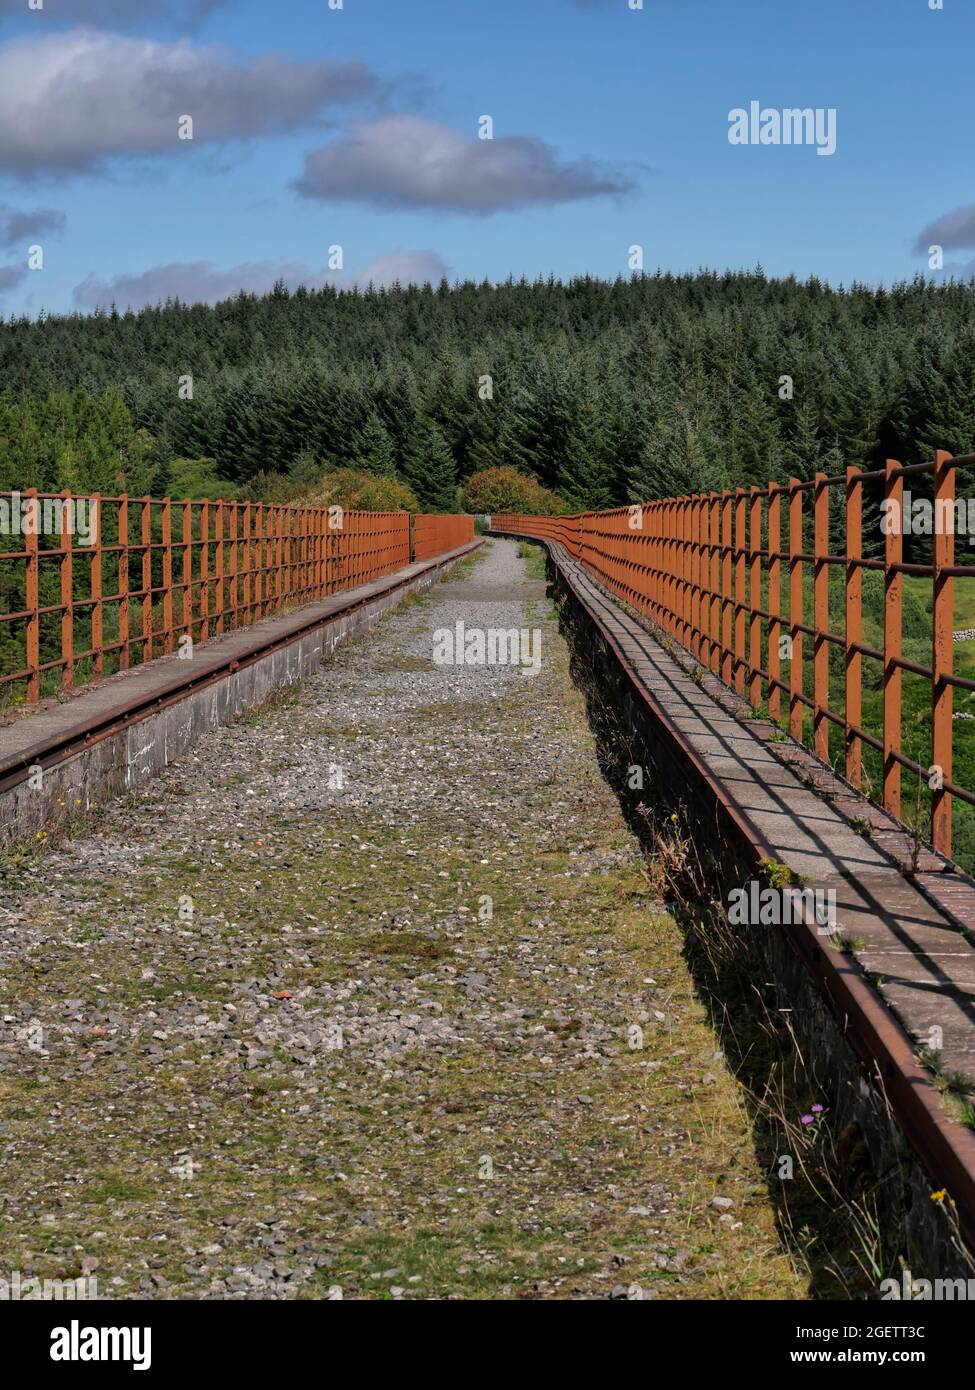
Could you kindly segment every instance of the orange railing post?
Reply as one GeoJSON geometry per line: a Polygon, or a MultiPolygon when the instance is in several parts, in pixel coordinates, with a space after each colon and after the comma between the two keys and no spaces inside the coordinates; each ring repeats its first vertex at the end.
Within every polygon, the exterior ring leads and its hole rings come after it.
{"type": "Polygon", "coordinates": [[[698,656],[703,667],[709,670],[711,647],[710,610],[711,599],[710,584],[710,510],[708,498],[703,495],[700,499],[699,518],[699,610],[700,642],[698,656]]]}
{"type": "Polygon", "coordinates": [[[782,632],[781,615],[781,536],[780,531],[781,493],[776,484],[770,483],[768,487],[767,528],[768,572],[768,591],[767,610],[769,614],[767,644],[768,696],[770,718],[778,723],[781,716],[781,689],[778,683],[781,679],[780,645],[782,632]]]}
{"type": "Polygon", "coordinates": [[[854,787],[860,788],[862,780],[862,742],[855,730],[860,729],[862,717],[862,691],[861,687],[862,657],[857,648],[862,643],[862,571],[860,563],[862,556],[862,487],[859,471],[849,466],[846,471],[846,558],[845,685],[845,775],[854,787]]]}
{"type": "Polygon", "coordinates": [[[214,582],[215,604],[215,630],[217,635],[221,635],[225,628],[224,618],[225,596],[224,573],[225,569],[224,552],[224,503],[222,499],[218,499],[215,506],[214,529],[214,582]]]}
{"type": "Polygon", "coordinates": [[[746,604],[746,494],[742,488],[735,489],[734,557],[735,588],[734,599],[734,674],[735,688],[739,694],[744,694],[746,686],[745,676],[746,604]]]}
{"type": "Polygon", "coordinates": [[[39,549],[40,503],[36,487],[27,491],[28,508],[33,510],[34,524],[25,528],[25,607],[27,612],[25,642],[26,664],[28,673],[27,698],[29,703],[37,703],[40,699],[40,620],[39,549]]]}
{"type": "Polygon", "coordinates": [[[171,500],[167,498],[163,500],[161,525],[162,559],[162,580],[163,596],[162,601],[163,651],[166,655],[172,652],[174,640],[173,597],[173,558],[172,535],[171,500]]]}
{"type": "Polygon", "coordinates": [[[901,697],[902,672],[899,663],[902,652],[902,574],[900,568],[903,552],[903,477],[897,472],[900,464],[888,458],[885,465],[885,499],[888,504],[885,549],[884,664],[883,689],[883,805],[893,815],[899,818],[901,774],[897,756],[900,751],[901,697]]]}
{"type": "Polygon", "coordinates": [[[73,547],[72,532],[69,526],[69,508],[73,502],[69,489],[61,493],[60,524],[60,598],[61,620],[61,689],[70,689],[74,679],[74,654],[73,631],[74,608],[73,587],[73,547]]]}
{"type": "Polygon", "coordinates": [[[722,493],[722,609],[722,679],[730,686],[733,680],[733,589],[732,585],[733,573],[732,495],[725,489],[722,493]]]}
{"type": "Polygon", "coordinates": [[[803,621],[803,582],[802,557],[803,551],[802,496],[800,481],[794,477],[789,479],[789,569],[790,591],[790,732],[800,743],[803,737],[804,717],[802,697],[803,691],[803,634],[801,628],[803,621]]]}
{"type": "Polygon", "coordinates": [[[258,587],[260,602],[258,617],[265,618],[272,608],[273,574],[272,556],[274,543],[273,530],[273,510],[271,505],[261,503],[258,508],[258,523],[260,530],[260,537],[258,549],[258,587]]]}
{"type": "Polygon", "coordinates": [[[100,492],[92,495],[90,516],[93,516],[95,532],[93,540],[93,551],[90,566],[91,626],[92,672],[96,680],[102,676],[104,671],[103,632],[103,565],[102,542],[102,500],[100,492]]]}
{"type": "Polygon", "coordinates": [[[201,641],[205,642],[209,637],[209,618],[210,614],[209,597],[209,547],[210,543],[209,528],[209,505],[207,500],[203,500],[200,505],[200,560],[199,571],[200,593],[200,631],[201,641]]]}
{"type": "Polygon", "coordinates": [[[119,499],[118,514],[118,562],[117,566],[118,588],[118,620],[119,656],[120,670],[129,667],[129,646],[128,629],[129,607],[129,537],[128,496],[123,493],[119,499]]]}
{"type": "Polygon", "coordinates": [[[242,555],[242,602],[243,620],[245,624],[255,621],[252,609],[252,564],[253,556],[251,532],[251,501],[244,502],[241,526],[242,555]]]}
{"type": "Polygon", "coordinates": [[[691,533],[692,500],[686,496],[681,498],[678,505],[680,546],[681,588],[681,642],[690,649],[694,644],[691,621],[692,595],[692,566],[691,533]]]}
{"type": "Polygon", "coordinates": [[[721,507],[720,496],[713,491],[710,495],[710,516],[711,624],[710,670],[715,674],[719,674],[721,669],[722,613],[721,586],[721,550],[720,541],[721,507]]]}
{"type": "Polygon", "coordinates": [[[829,631],[829,565],[826,558],[829,554],[829,496],[824,473],[816,472],[814,487],[814,625],[813,660],[813,737],[815,755],[825,762],[829,762],[829,721],[825,712],[829,707],[829,643],[826,635],[829,631]]]}
{"type": "Polygon", "coordinates": [[[932,786],[932,841],[936,850],[950,857],[952,836],[952,802],[943,785],[952,781],[953,687],[948,679],[953,673],[954,578],[949,571],[954,564],[955,492],[955,472],[951,464],[951,454],[938,450],[935,456],[934,487],[933,634],[932,667],[932,773],[928,783],[932,786]]]}
{"type": "Polygon", "coordinates": [[[153,648],[152,633],[152,527],[151,499],[147,495],[141,501],[141,579],[142,607],[142,663],[151,661],[153,648]]]}
{"type": "Polygon", "coordinates": [[[761,617],[759,611],[762,607],[761,596],[761,543],[762,509],[761,492],[757,486],[750,489],[750,518],[749,583],[750,587],[749,602],[749,699],[753,709],[761,705],[761,617]]]}
{"type": "Polygon", "coordinates": [[[193,603],[192,599],[193,577],[193,537],[192,504],[188,497],[182,503],[182,617],[181,626],[187,636],[192,640],[193,630],[193,603]]]}
{"type": "Polygon", "coordinates": [[[702,500],[696,496],[689,499],[691,532],[691,577],[690,630],[693,647],[696,656],[700,660],[702,655],[703,639],[701,617],[702,590],[701,573],[702,548],[701,541],[702,500]]]}
{"type": "Polygon", "coordinates": [[[315,523],[317,554],[317,598],[324,598],[328,592],[328,551],[327,508],[321,506],[316,508],[315,515],[315,523]]]}
{"type": "Polygon", "coordinates": [[[229,596],[230,630],[236,629],[239,624],[239,575],[240,565],[238,504],[232,501],[229,505],[229,566],[227,576],[229,596]]]}

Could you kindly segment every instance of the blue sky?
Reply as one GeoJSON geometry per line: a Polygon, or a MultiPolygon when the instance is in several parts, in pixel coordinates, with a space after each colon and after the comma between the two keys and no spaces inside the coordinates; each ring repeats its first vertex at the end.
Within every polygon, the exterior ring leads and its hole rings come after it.
{"type": "Polygon", "coordinates": [[[949,268],[968,273],[975,251],[970,102],[963,73],[975,46],[975,7],[967,0],[946,0],[940,12],[923,0],[648,0],[640,12],[623,0],[345,0],[340,11],[319,0],[50,0],[37,12],[24,0],[0,0],[0,312],[60,311],[110,300],[137,304],[169,292],[212,299],[237,287],[264,288],[279,273],[291,283],[435,276],[455,278],[628,273],[628,247],[641,244],[649,270],[764,266],[769,273],[888,283],[928,268],[917,246],[940,236],[949,268]],[[837,149],[829,158],[804,145],[733,146],[728,139],[729,111],[756,101],[766,108],[836,108],[837,149]],[[44,269],[27,270],[28,244],[43,247],[44,269]],[[194,140],[176,139],[177,119],[192,114],[194,140]],[[494,142],[477,141],[478,119],[493,118],[494,142]],[[326,268],[331,245],[343,247],[344,270],[326,268]]]}

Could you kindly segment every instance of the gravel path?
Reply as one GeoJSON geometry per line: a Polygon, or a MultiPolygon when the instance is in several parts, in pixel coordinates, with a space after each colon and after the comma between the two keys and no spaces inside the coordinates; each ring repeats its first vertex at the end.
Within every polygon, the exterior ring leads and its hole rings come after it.
{"type": "Polygon", "coordinates": [[[0,906],[0,1269],[58,1278],[94,1272],[102,1296],[215,1297],[795,1297],[806,1287],[781,1251],[743,1100],[694,993],[675,923],[649,900],[636,844],[598,771],[594,747],[550,605],[510,541],[496,541],[423,599],[403,606],[309,681],[206,740],[137,795],[113,805],[76,837],[5,862],[0,906]],[[469,628],[539,629],[542,661],[537,676],[509,666],[433,664],[436,631],[469,628]]]}

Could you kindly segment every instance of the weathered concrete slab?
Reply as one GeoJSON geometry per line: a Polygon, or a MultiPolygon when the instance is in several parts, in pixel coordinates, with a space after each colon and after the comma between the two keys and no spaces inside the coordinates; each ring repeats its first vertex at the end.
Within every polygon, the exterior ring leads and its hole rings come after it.
{"type": "MultiPolygon", "coordinates": [[[[964,934],[965,919],[942,907],[925,885],[906,876],[883,840],[903,842],[906,833],[887,818],[877,821],[877,811],[796,744],[768,744],[769,723],[738,718],[711,693],[720,684],[709,677],[701,684],[579,566],[564,558],[575,586],[591,604],[643,684],[712,775],[718,778],[729,801],[771,847],[776,858],[809,881],[809,887],[835,890],[838,934],[848,941],[880,993],[920,1049],[937,1042],[942,1071],[967,1080],[975,1093],[975,951],[964,934]],[[807,777],[810,763],[841,792],[845,814],[804,780],[793,767],[799,760],[807,777]],[[852,827],[853,818],[878,826],[869,839],[852,827]]],[[[970,882],[930,854],[920,868],[937,865],[941,872],[926,878],[957,879],[956,898],[961,912],[975,908],[970,882]]]]}
{"type": "Polygon", "coordinates": [[[899,1233],[915,1267],[969,1272],[975,1247],[975,1133],[948,1109],[920,1053],[938,1039],[938,1065],[957,1094],[958,1078],[975,1075],[971,1010],[972,945],[954,909],[974,902],[972,882],[932,856],[921,855],[910,881],[902,873],[916,851],[904,829],[863,799],[797,743],[772,739],[776,726],[753,718],[747,702],[702,669],[696,659],[623,607],[558,546],[552,546],[557,590],[592,716],[604,727],[604,773],[636,814],[661,824],[675,810],[683,813],[708,891],[725,896],[733,886],[767,881],[763,858],[810,871],[808,887],[835,889],[841,941],[820,933],[810,912],[798,923],[739,925],[741,936],[753,934],[758,989],[767,1006],[782,1016],[817,1080],[837,1134],[862,1137],[873,1170],[884,1230],[899,1233]],[[643,789],[626,791],[633,763],[643,767],[643,789]],[[951,1194],[950,1213],[930,1197],[939,1192],[951,1194]]]}

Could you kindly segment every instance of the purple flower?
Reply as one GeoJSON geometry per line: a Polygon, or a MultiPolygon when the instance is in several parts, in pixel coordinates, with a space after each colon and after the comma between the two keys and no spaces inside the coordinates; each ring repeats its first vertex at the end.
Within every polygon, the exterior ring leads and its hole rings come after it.
{"type": "Polygon", "coordinates": [[[811,1108],[813,1114],[818,1114],[822,1113],[824,1107],[820,1104],[814,1104],[811,1108]]]}
{"type": "Polygon", "coordinates": [[[813,1115],[805,1115],[801,1119],[801,1124],[806,1125],[813,1123],[813,1115]]]}

